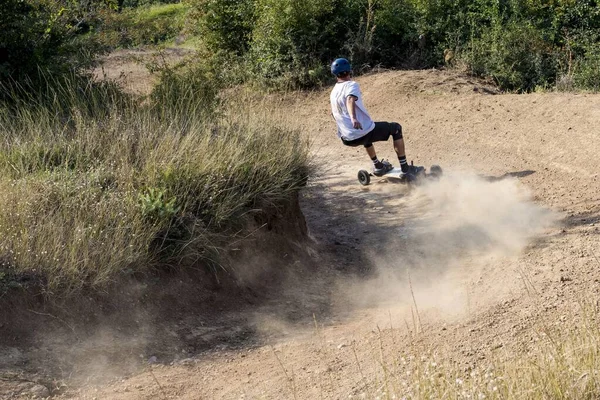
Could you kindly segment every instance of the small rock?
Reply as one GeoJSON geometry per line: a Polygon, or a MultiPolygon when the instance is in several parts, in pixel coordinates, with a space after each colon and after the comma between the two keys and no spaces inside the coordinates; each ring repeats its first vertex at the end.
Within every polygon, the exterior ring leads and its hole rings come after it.
{"type": "Polygon", "coordinates": [[[343,344],[340,344],[336,347],[339,349],[343,349],[341,348],[347,347],[347,344],[341,343],[343,344]]]}
{"type": "Polygon", "coordinates": [[[150,364],[154,364],[158,362],[157,358],[156,356],[152,356],[148,359],[148,363],[150,364]]]}
{"type": "Polygon", "coordinates": [[[30,391],[31,395],[35,398],[46,398],[50,396],[50,392],[47,387],[46,387],[42,385],[38,384],[34,386],[30,389],[30,391]]]}

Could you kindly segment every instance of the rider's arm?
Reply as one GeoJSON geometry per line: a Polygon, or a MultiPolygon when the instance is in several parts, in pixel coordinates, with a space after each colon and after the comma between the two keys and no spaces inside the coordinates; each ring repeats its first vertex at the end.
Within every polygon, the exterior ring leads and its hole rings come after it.
{"type": "Polygon", "coordinates": [[[349,95],[346,100],[347,109],[352,122],[355,129],[362,129],[362,127],[356,116],[356,105],[357,97],[353,96],[354,95],[349,95]]]}

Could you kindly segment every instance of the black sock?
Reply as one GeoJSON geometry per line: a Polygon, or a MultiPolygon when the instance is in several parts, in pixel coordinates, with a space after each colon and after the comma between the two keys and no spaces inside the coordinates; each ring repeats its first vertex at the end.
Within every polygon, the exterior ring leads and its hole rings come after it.
{"type": "Polygon", "coordinates": [[[375,157],[371,157],[372,160],[375,167],[375,168],[379,169],[383,167],[383,164],[378,160],[377,156],[373,156],[375,157]]]}
{"type": "Polygon", "coordinates": [[[400,156],[398,157],[400,164],[400,165],[402,172],[408,172],[409,168],[407,161],[406,156],[400,156]]]}

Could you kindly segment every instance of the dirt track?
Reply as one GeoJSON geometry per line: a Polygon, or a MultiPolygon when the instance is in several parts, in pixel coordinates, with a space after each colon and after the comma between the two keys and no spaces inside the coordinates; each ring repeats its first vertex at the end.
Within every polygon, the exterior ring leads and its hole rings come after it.
{"type": "MultiPolygon", "coordinates": [[[[375,397],[381,387],[380,347],[387,357],[400,357],[410,351],[448,359],[467,370],[490,360],[512,357],[535,346],[534,329],[540,318],[562,328],[577,322],[577,303],[600,292],[600,213],[600,95],[576,94],[490,95],[491,89],[450,73],[436,71],[382,73],[360,78],[367,107],[375,120],[399,121],[404,127],[408,157],[420,165],[441,164],[447,173],[442,181],[410,191],[405,185],[375,181],[367,188],[358,185],[356,171],[370,166],[363,149],[344,148],[335,136],[326,91],[285,100],[275,109],[311,136],[319,173],[303,194],[302,205],[317,252],[323,260],[327,287],[316,291],[310,281],[298,282],[289,291],[306,292],[306,296],[323,296],[316,303],[327,302],[327,311],[308,309],[315,319],[300,318],[296,323],[262,309],[254,320],[264,333],[264,341],[232,349],[225,347],[175,363],[154,365],[136,375],[97,387],[89,386],[65,393],[65,397],[93,399],[214,398],[331,398],[375,397]]],[[[376,145],[380,156],[395,161],[390,142],[376,145]]]]}

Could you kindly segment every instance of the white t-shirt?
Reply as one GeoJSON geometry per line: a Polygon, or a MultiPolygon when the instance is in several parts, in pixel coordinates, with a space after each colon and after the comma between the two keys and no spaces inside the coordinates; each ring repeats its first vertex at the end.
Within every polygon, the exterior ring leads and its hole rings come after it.
{"type": "Polygon", "coordinates": [[[349,141],[357,139],[365,135],[375,128],[375,124],[369,115],[363,103],[359,85],[357,82],[353,81],[337,82],[330,95],[330,99],[333,116],[337,124],[338,128],[337,136],[349,141]],[[357,97],[356,106],[356,119],[360,122],[363,129],[354,129],[346,103],[347,97],[351,95],[357,97]]]}

